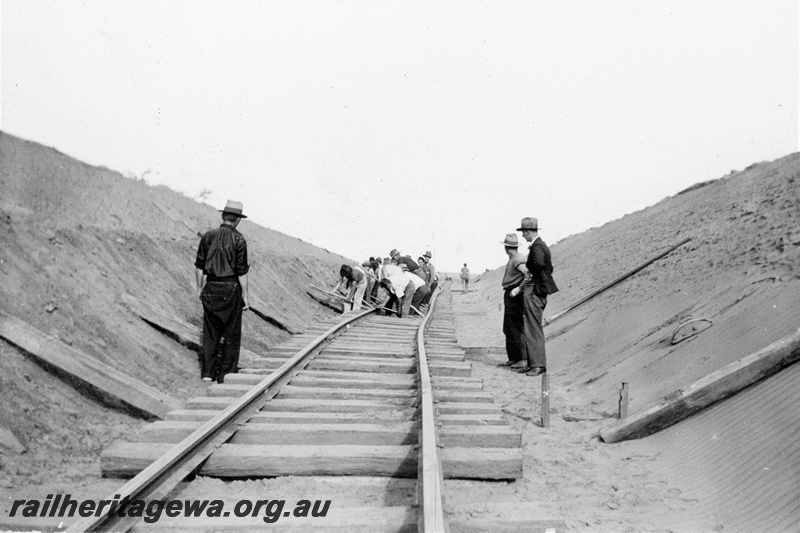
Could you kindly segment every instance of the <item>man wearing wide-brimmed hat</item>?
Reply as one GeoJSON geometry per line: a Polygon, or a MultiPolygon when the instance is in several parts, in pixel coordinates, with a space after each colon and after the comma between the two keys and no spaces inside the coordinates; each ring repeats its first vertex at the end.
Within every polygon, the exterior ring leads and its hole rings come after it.
{"type": "Polygon", "coordinates": [[[226,373],[237,373],[241,340],[242,311],[249,309],[248,260],[246,239],[236,229],[241,219],[245,217],[242,203],[229,200],[222,212],[222,223],[219,228],[208,231],[201,237],[195,262],[197,290],[204,309],[202,377],[204,381],[216,380],[223,384],[226,373]],[[224,340],[220,359],[215,358],[223,336],[224,340]]]}
{"type": "Polygon", "coordinates": [[[393,249],[390,253],[391,259],[399,266],[405,265],[409,272],[415,273],[420,266],[414,261],[412,257],[407,255],[403,256],[397,249],[393,249]]]}
{"type": "Polygon", "coordinates": [[[527,258],[518,252],[518,239],[516,234],[507,234],[503,243],[508,259],[501,285],[504,293],[504,304],[503,331],[506,341],[507,361],[498,364],[502,367],[510,367],[514,369],[527,367],[523,342],[524,307],[523,298],[518,289],[522,285],[527,269],[525,265],[527,258]]]}
{"type": "MultiPolygon", "coordinates": [[[[550,250],[544,242],[538,235],[538,219],[531,217],[522,218],[521,227],[516,230],[521,231],[526,241],[532,242],[526,262],[527,273],[522,284],[523,304],[523,346],[527,361],[527,366],[516,371],[534,376],[546,373],[545,339],[542,324],[543,312],[547,303],[547,296],[559,290],[552,277],[553,268],[550,250]]],[[[517,295],[521,288],[516,288],[509,293],[513,296],[517,295]]]]}
{"type": "Polygon", "coordinates": [[[431,261],[432,255],[430,251],[426,251],[424,255],[419,257],[418,262],[421,271],[417,272],[426,282],[429,285],[430,293],[422,303],[422,305],[427,305],[438,286],[438,278],[435,267],[431,261]]]}

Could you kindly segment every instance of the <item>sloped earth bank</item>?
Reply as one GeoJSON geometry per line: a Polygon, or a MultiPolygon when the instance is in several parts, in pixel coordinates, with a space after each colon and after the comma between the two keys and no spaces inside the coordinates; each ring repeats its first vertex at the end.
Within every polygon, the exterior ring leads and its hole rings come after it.
{"type": "MultiPolygon", "coordinates": [[[[124,303],[122,294],[131,294],[183,320],[201,327],[202,309],[196,295],[193,264],[199,234],[220,224],[218,208],[202,204],[164,187],[152,187],[140,180],[127,179],[108,169],[86,165],[59,152],[0,132],[0,310],[112,367],[142,381],[181,401],[201,394],[206,387],[200,380],[197,354],[143,323],[124,303]]],[[[54,375],[16,347],[0,339],[0,428],[12,432],[26,450],[20,454],[0,444],[0,488],[4,502],[21,493],[39,497],[60,492],[107,494],[107,482],[99,480],[101,491],[92,489],[100,475],[98,454],[115,440],[145,424],[145,420],[103,406],[77,384],[71,384],[54,375]]],[[[312,300],[305,292],[308,283],[333,285],[340,265],[348,259],[245,220],[239,227],[248,240],[251,268],[250,293],[269,304],[279,318],[298,325],[333,313],[312,300]]],[[[290,337],[289,333],[247,312],[243,320],[243,346],[258,353],[290,337]]]]}
{"type": "MultiPolygon", "coordinates": [[[[465,295],[456,288],[453,299],[459,342],[471,353],[475,373],[524,433],[525,477],[502,495],[555,510],[574,531],[795,531],[800,519],[800,368],[797,364],[655,435],[635,441],[604,445],[595,435],[615,420],[621,382],[630,383],[630,413],[642,410],[671,393],[798,330],[800,298],[800,156],[794,154],[774,162],[757,164],[718,180],[703,183],[644,210],[550,246],[561,292],[550,297],[544,317],[550,317],[688,236],[692,241],[546,327],[549,371],[551,375],[551,426],[538,427],[540,379],[522,376],[495,365],[503,359],[501,269],[483,274],[465,295]],[[712,320],[712,328],[678,344],[669,343],[674,330],[688,317],[712,320]]],[[[498,247],[498,262],[504,261],[503,247],[498,247]]]]}

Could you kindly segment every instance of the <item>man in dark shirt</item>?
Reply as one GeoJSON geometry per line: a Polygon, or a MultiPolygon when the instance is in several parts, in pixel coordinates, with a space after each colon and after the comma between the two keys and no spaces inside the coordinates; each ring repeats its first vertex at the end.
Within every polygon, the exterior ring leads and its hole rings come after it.
{"type": "Polygon", "coordinates": [[[503,330],[506,340],[507,361],[501,363],[497,366],[507,366],[515,369],[527,367],[526,354],[523,343],[524,317],[524,306],[523,299],[518,288],[522,286],[527,269],[525,265],[527,258],[518,252],[518,239],[516,233],[507,234],[503,243],[508,260],[501,284],[504,296],[504,307],[503,330]]]}
{"type": "Polygon", "coordinates": [[[202,378],[205,382],[215,380],[222,384],[226,374],[237,372],[240,351],[242,312],[249,309],[248,264],[246,239],[236,229],[241,219],[246,217],[242,212],[242,202],[228,201],[225,209],[221,210],[223,221],[219,228],[208,231],[202,237],[199,244],[195,264],[198,296],[204,307],[202,378]],[[220,361],[216,357],[220,340],[224,337],[220,361]]]}
{"type": "Polygon", "coordinates": [[[395,261],[398,266],[405,264],[409,272],[415,273],[419,269],[419,265],[409,255],[403,256],[401,254],[397,249],[393,249],[390,253],[390,256],[393,261],[395,261]]]}
{"type": "MultiPolygon", "coordinates": [[[[523,344],[524,352],[527,358],[527,366],[516,371],[532,376],[546,373],[545,339],[542,324],[543,312],[547,303],[547,296],[559,290],[552,277],[553,269],[550,251],[544,242],[538,235],[538,219],[530,217],[522,218],[521,227],[516,230],[521,231],[526,241],[532,242],[526,264],[527,271],[521,288],[523,296],[523,344]]],[[[520,292],[520,286],[508,293],[514,298],[520,292]]]]}

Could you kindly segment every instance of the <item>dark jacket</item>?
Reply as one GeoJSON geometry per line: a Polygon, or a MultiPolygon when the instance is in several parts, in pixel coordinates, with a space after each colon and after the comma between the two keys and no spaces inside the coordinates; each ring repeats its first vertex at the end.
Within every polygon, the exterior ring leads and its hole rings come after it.
{"type": "Polygon", "coordinates": [[[413,260],[410,256],[401,256],[397,258],[398,267],[401,264],[405,264],[410,272],[415,273],[419,266],[417,262],[413,260]]]}
{"type": "Polygon", "coordinates": [[[525,284],[533,284],[533,293],[540,297],[544,297],[559,291],[552,276],[553,268],[550,250],[541,238],[537,238],[531,245],[526,264],[528,271],[525,284]]]}
{"type": "Polygon", "coordinates": [[[206,232],[201,238],[198,248],[195,264],[196,268],[201,269],[208,276],[219,278],[246,275],[249,270],[246,241],[243,235],[234,228],[223,223],[219,228],[206,232]]]}

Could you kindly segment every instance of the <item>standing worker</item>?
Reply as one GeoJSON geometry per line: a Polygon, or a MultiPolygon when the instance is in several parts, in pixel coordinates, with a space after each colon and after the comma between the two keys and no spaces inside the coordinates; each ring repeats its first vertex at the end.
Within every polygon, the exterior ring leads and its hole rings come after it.
{"type": "MultiPolygon", "coordinates": [[[[424,262],[423,270],[424,270],[428,277],[427,282],[429,286],[431,296],[433,295],[438,286],[438,275],[434,265],[431,261],[432,255],[430,251],[426,251],[422,259],[424,262]]],[[[429,296],[424,303],[427,304],[430,299],[430,296],[429,296]]]]}
{"type": "Polygon", "coordinates": [[[466,263],[464,265],[461,270],[460,275],[462,282],[462,292],[467,292],[468,290],[469,279],[470,273],[466,263]]]}
{"type": "Polygon", "coordinates": [[[201,238],[195,260],[197,293],[204,310],[203,333],[203,356],[201,376],[204,381],[216,380],[223,384],[226,373],[237,373],[241,339],[242,311],[249,309],[248,263],[246,239],[236,229],[242,218],[248,218],[242,213],[243,203],[229,200],[222,212],[222,222],[220,227],[206,232],[201,238]],[[217,362],[216,355],[221,337],[224,337],[221,359],[217,362]]]}
{"type": "MultiPolygon", "coordinates": [[[[559,290],[552,277],[553,269],[550,250],[544,242],[538,235],[538,219],[531,217],[522,218],[521,227],[516,230],[521,231],[526,241],[531,242],[529,253],[526,263],[527,272],[523,282],[522,289],[524,314],[523,337],[523,346],[528,366],[515,370],[520,373],[527,373],[530,377],[546,373],[545,338],[542,325],[543,313],[547,303],[547,296],[559,290]]],[[[510,292],[512,298],[518,294],[521,288],[517,287],[510,292]]]]}
{"type": "Polygon", "coordinates": [[[497,364],[502,367],[510,367],[514,369],[527,367],[523,342],[524,309],[523,300],[519,290],[515,291],[522,285],[527,272],[525,256],[518,252],[518,239],[516,234],[507,234],[503,242],[508,259],[501,285],[504,293],[504,299],[503,331],[506,341],[507,361],[497,364]]]}

